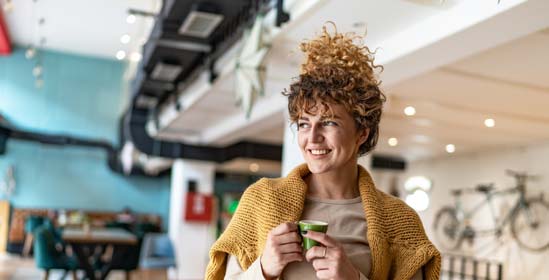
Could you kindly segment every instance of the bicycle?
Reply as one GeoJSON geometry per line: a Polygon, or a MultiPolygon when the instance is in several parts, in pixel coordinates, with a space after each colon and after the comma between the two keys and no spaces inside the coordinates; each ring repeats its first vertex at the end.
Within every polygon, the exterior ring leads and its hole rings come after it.
{"type": "Polygon", "coordinates": [[[472,244],[475,238],[482,235],[494,234],[498,237],[502,235],[505,226],[510,223],[512,236],[521,247],[533,251],[541,251],[549,248],[549,229],[548,225],[549,211],[549,204],[544,199],[543,192],[539,196],[526,198],[526,181],[535,177],[524,173],[507,170],[507,174],[515,178],[516,186],[502,190],[496,190],[492,184],[480,185],[473,189],[460,189],[452,190],[452,194],[455,198],[455,205],[441,208],[436,214],[434,222],[435,237],[444,249],[451,250],[459,249],[465,239],[472,244]],[[493,198],[497,196],[504,196],[518,192],[519,196],[514,205],[503,215],[503,219],[499,219],[496,214],[494,208],[493,198]],[[488,204],[495,227],[482,230],[477,229],[470,224],[474,215],[478,213],[481,208],[488,204]],[[461,197],[464,192],[484,193],[484,199],[469,210],[464,209],[461,202],[461,197]]]}

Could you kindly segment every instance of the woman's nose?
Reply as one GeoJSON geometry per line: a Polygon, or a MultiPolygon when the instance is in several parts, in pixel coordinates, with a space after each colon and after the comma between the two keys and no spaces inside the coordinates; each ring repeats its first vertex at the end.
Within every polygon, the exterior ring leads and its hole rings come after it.
{"type": "Polygon", "coordinates": [[[310,136],[311,142],[315,143],[322,142],[324,139],[322,132],[322,129],[314,125],[310,131],[310,136]]]}

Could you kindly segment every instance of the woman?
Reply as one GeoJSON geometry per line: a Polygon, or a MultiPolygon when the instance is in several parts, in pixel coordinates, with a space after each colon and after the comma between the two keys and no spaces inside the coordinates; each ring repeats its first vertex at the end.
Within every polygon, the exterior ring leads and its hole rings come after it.
{"type": "Polygon", "coordinates": [[[260,180],[246,190],[235,214],[228,227],[211,249],[206,279],[438,279],[440,271],[440,254],[428,239],[417,214],[401,201],[376,189],[368,172],[357,164],[358,157],[372,150],[377,143],[382,104],[385,100],[374,73],[373,55],[367,47],[353,44],[354,37],[338,33],[329,34],[324,27],[322,34],[316,39],[302,43],[301,48],[307,56],[299,77],[288,93],[290,118],[298,127],[298,143],[306,163],[296,168],[285,178],[260,180]],[[319,241],[321,245],[303,252],[296,222],[303,219],[322,220],[329,223],[327,234],[308,231],[303,236],[319,241]]]}

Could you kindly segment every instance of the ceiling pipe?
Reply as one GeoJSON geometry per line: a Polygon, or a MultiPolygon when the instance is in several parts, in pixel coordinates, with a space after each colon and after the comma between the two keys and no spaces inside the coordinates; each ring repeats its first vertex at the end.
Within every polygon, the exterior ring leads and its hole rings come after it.
{"type": "Polygon", "coordinates": [[[151,137],[146,130],[146,125],[150,112],[146,109],[131,108],[126,114],[121,129],[121,138],[122,142],[131,141],[134,145],[136,149],[145,154],[153,156],[174,159],[179,158],[200,160],[221,163],[237,158],[250,158],[277,161],[282,161],[282,149],[281,145],[276,145],[243,141],[224,147],[218,147],[195,145],[191,145],[183,143],[157,140],[151,137]]]}
{"type": "Polygon", "coordinates": [[[4,19],[2,10],[0,8],[0,55],[6,55],[4,56],[10,55],[12,50],[7,25],[4,19]]]}

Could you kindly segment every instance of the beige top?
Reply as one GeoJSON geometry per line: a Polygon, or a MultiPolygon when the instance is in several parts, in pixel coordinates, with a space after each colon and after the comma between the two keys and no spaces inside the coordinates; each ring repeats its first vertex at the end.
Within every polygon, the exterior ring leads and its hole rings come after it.
{"type": "MultiPolygon", "coordinates": [[[[304,208],[301,219],[325,221],[329,223],[327,234],[338,241],[342,246],[348,258],[361,273],[360,280],[366,280],[371,268],[371,257],[370,250],[366,237],[367,225],[360,197],[355,198],[344,200],[334,200],[311,198],[306,198],[304,208]]],[[[235,280],[256,279],[264,279],[261,269],[260,257],[244,272],[234,256],[230,255],[228,261],[225,277],[225,279],[235,280]]],[[[280,279],[287,280],[316,280],[315,271],[310,263],[304,261],[302,262],[294,262],[287,265],[282,274],[280,279]]],[[[417,272],[412,280],[422,280],[421,272],[417,272]]]]}

